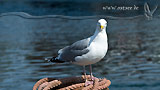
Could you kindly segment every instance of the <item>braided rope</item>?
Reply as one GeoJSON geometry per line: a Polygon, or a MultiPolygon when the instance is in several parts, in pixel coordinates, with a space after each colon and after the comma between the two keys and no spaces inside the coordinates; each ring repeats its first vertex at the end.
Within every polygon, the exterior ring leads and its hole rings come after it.
{"type": "MultiPolygon", "coordinates": [[[[34,85],[33,90],[38,90],[36,89],[41,90],[109,90],[109,88],[108,88],[111,83],[111,81],[106,79],[107,78],[102,79],[96,78],[96,76],[94,81],[91,81],[94,83],[87,86],[85,86],[85,78],[83,74],[81,77],[71,77],[59,79],[49,78],[44,78],[40,80],[34,85]]],[[[90,75],[86,75],[87,80],[90,81],[91,79],[90,80],[90,75]]]]}
{"type": "Polygon", "coordinates": [[[34,85],[33,90],[35,90],[42,84],[46,82],[49,82],[55,79],[51,78],[44,78],[40,80],[34,85]]]}

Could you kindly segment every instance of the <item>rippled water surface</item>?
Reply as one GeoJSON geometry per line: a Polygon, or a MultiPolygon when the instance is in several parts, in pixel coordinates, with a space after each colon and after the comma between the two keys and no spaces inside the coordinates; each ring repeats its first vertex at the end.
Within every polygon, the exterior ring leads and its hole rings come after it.
{"type": "MultiPolygon", "coordinates": [[[[93,34],[96,27],[96,24],[99,17],[85,18],[77,19],[73,19],[60,17],[54,18],[55,17],[35,18],[24,18],[30,16],[24,15],[5,15],[0,17],[0,83],[1,81],[0,88],[2,90],[31,90],[34,84],[40,79],[46,77],[61,77],[80,76],[82,71],[82,67],[74,65],[66,64],[52,64],[44,61],[44,57],[49,57],[57,55],[57,51],[67,45],[69,45],[78,40],[88,37],[93,34]]],[[[94,76],[101,77],[105,77],[109,79],[112,83],[110,87],[111,90],[160,90],[160,26],[160,18],[153,18],[153,20],[147,20],[143,17],[138,17],[133,19],[115,19],[115,20],[107,18],[108,20],[108,25],[107,30],[109,41],[109,49],[107,54],[104,59],[97,63],[93,65],[94,76]]]]}

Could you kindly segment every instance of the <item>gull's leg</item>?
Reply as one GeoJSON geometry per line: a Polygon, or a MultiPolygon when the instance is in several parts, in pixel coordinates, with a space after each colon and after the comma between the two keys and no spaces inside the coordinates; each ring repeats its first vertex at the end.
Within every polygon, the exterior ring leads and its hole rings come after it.
{"type": "Polygon", "coordinates": [[[90,77],[92,81],[93,79],[92,69],[92,65],[90,63],[90,77]]]}
{"type": "Polygon", "coordinates": [[[86,82],[87,81],[86,74],[85,66],[83,66],[83,71],[85,78],[86,82]]]}
{"type": "Polygon", "coordinates": [[[90,65],[90,77],[92,81],[94,81],[96,77],[93,76],[92,71],[92,65],[90,65]]]}
{"type": "Polygon", "coordinates": [[[86,75],[85,65],[84,67],[83,65],[83,70],[85,77],[85,86],[87,86],[91,84],[93,85],[93,81],[88,81],[86,75]]]}

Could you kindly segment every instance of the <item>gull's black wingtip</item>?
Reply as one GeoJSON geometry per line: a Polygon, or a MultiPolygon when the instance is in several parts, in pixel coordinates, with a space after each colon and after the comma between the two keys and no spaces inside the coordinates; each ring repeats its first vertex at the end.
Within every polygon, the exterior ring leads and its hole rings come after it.
{"type": "Polygon", "coordinates": [[[64,63],[65,61],[60,60],[55,57],[51,57],[53,58],[45,58],[46,61],[56,63],[64,63]]]}

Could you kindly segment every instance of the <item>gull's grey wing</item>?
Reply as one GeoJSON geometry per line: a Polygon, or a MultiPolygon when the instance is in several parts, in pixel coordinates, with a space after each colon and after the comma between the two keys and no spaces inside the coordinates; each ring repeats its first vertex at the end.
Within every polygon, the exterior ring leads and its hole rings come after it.
{"type": "Polygon", "coordinates": [[[62,49],[58,51],[59,55],[59,59],[65,61],[71,62],[75,61],[75,57],[78,56],[80,56],[89,52],[89,50],[87,48],[89,44],[90,38],[86,38],[88,39],[85,39],[78,41],[74,43],[70,46],[67,46],[62,49]]]}

